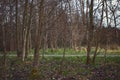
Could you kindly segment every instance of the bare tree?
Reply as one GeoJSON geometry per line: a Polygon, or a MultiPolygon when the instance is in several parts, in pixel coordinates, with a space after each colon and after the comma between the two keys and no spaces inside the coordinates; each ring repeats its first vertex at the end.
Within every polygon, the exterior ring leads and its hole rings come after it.
{"type": "Polygon", "coordinates": [[[31,42],[31,35],[30,30],[31,32],[31,27],[33,12],[32,14],[33,8],[33,4],[34,0],[32,0],[29,7],[30,7],[29,13],[28,26],[26,36],[26,45],[25,49],[26,47],[25,56],[27,58],[30,48],[31,42]],[[31,11],[31,12],[30,13],[30,11],[31,11]]]}
{"type": "Polygon", "coordinates": [[[98,29],[97,27],[96,33],[93,33],[97,35],[94,36],[95,42],[95,48],[94,55],[92,61],[92,63],[95,63],[95,58],[96,60],[97,53],[99,46],[101,33],[101,29],[103,20],[104,12],[104,6],[105,2],[106,1],[102,0],[102,12],[101,17],[100,24],[98,24],[98,29]]]}
{"type": "Polygon", "coordinates": [[[94,4],[93,6],[94,0],[91,0],[89,14],[89,24],[91,25],[87,26],[87,36],[88,34],[87,38],[88,36],[87,43],[87,59],[86,64],[90,64],[90,57],[91,49],[91,45],[93,37],[94,26],[93,19],[93,8],[94,4]]]}
{"type": "Polygon", "coordinates": [[[41,45],[41,39],[42,41],[41,36],[42,32],[41,34],[42,30],[42,29],[44,18],[43,13],[44,15],[44,0],[42,0],[40,1],[39,10],[39,25],[37,29],[35,30],[37,30],[36,33],[36,41],[35,46],[34,57],[33,66],[36,68],[38,68],[39,64],[39,52],[41,45]]]}
{"type": "Polygon", "coordinates": [[[2,38],[2,44],[1,44],[3,47],[3,54],[2,58],[3,62],[2,60],[3,67],[4,67],[2,71],[3,71],[2,74],[4,80],[7,80],[6,71],[6,53],[7,55],[6,50],[6,36],[5,31],[6,25],[5,27],[5,22],[4,22],[6,18],[4,17],[6,17],[5,12],[6,8],[5,5],[6,7],[6,2],[3,2],[3,4],[1,4],[1,7],[3,11],[3,13],[0,20],[2,21],[0,23],[2,31],[2,36],[1,34],[2,38]]]}
{"type": "Polygon", "coordinates": [[[26,0],[25,3],[24,7],[25,5],[24,9],[23,16],[23,44],[22,57],[22,61],[26,60],[25,59],[25,55],[26,47],[27,37],[25,36],[27,36],[28,24],[27,26],[28,22],[28,0],[26,0]]]}
{"type": "Polygon", "coordinates": [[[18,0],[16,0],[16,18],[15,16],[16,24],[16,46],[17,56],[20,57],[19,44],[19,35],[18,22],[18,0]]]}

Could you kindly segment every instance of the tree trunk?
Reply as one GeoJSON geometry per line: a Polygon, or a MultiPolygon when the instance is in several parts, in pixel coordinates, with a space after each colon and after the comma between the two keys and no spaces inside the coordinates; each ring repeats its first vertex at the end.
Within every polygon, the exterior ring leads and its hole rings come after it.
{"type": "Polygon", "coordinates": [[[16,0],[16,47],[17,57],[20,57],[19,44],[19,35],[18,22],[18,0],[16,0]]]}
{"type": "Polygon", "coordinates": [[[28,18],[27,20],[28,16],[27,17],[28,9],[28,0],[25,0],[25,5],[23,17],[23,43],[22,47],[23,45],[22,54],[22,61],[26,60],[25,59],[26,46],[27,38],[28,27],[27,24],[28,20],[27,22],[28,18]]]}
{"type": "Polygon", "coordinates": [[[95,48],[95,50],[92,62],[94,64],[96,59],[98,48],[99,44],[98,46],[98,41],[95,48]]]}
{"type": "Polygon", "coordinates": [[[87,57],[86,64],[90,64],[91,59],[90,58],[91,46],[90,41],[88,41],[87,48],[87,57]]]}
{"type": "Polygon", "coordinates": [[[29,49],[29,45],[30,41],[29,43],[30,39],[30,35],[31,37],[30,33],[31,29],[31,25],[32,13],[33,7],[32,9],[33,2],[34,0],[31,1],[30,10],[31,12],[29,18],[27,31],[26,36],[26,46],[25,57],[27,58],[29,50],[31,49],[29,49]]]}
{"type": "Polygon", "coordinates": [[[91,47],[92,43],[91,45],[93,37],[94,24],[93,23],[93,4],[94,0],[91,0],[90,9],[89,16],[90,20],[89,18],[90,22],[89,20],[90,24],[89,22],[90,25],[88,27],[88,34],[87,47],[87,57],[86,64],[90,64],[90,59],[91,47]]]}
{"type": "Polygon", "coordinates": [[[35,46],[34,57],[33,66],[34,68],[38,68],[39,64],[39,50],[41,46],[41,39],[42,41],[41,37],[42,29],[43,24],[42,26],[43,22],[43,15],[44,11],[42,10],[44,10],[43,3],[44,5],[44,0],[41,0],[39,10],[39,24],[36,35],[36,42],[35,46]]]}
{"type": "Polygon", "coordinates": [[[6,71],[6,47],[5,34],[5,26],[2,26],[2,36],[3,48],[3,68],[4,66],[3,72],[4,80],[7,80],[6,71]]]}
{"type": "MultiPolygon", "coordinates": [[[[99,45],[100,38],[101,34],[101,30],[99,30],[98,35],[97,34],[95,41],[96,39],[96,45],[94,54],[92,62],[94,65],[96,57],[97,56],[97,52],[99,45]]],[[[102,2],[102,12],[101,17],[100,24],[99,28],[101,29],[103,20],[104,8],[104,0],[102,2]]]]}

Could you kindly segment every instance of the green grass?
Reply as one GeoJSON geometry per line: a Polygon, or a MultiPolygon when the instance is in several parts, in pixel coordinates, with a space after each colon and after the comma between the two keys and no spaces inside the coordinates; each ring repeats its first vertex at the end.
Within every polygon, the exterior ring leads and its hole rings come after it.
{"type": "MultiPolygon", "coordinates": [[[[86,56],[82,56],[78,57],[65,57],[65,60],[70,61],[74,63],[80,63],[78,62],[85,63],[86,61],[86,56]]],[[[49,61],[61,61],[62,59],[62,57],[43,57],[45,58],[40,57],[40,60],[49,61]]],[[[119,63],[120,59],[120,57],[118,56],[114,56],[116,57],[107,57],[106,59],[107,63],[112,62],[119,63]]],[[[97,56],[96,59],[96,64],[100,64],[104,63],[104,57],[101,57],[97,56]]],[[[12,60],[14,61],[21,60],[15,57],[17,56],[7,56],[7,60],[9,60],[7,61],[12,60]]],[[[31,61],[33,60],[33,57],[29,57],[26,59],[24,60],[31,61]]],[[[1,60],[3,58],[1,57],[0,57],[1,60]]],[[[91,58],[92,60],[92,57],[91,58]]]]}
{"type": "MultiPolygon", "coordinates": [[[[87,52],[85,48],[80,50],[75,51],[75,50],[68,48],[65,50],[65,54],[69,54],[74,55],[81,54],[85,55],[87,52]]],[[[56,49],[52,51],[50,50],[52,49],[48,49],[43,52],[43,50],[40,50],[40,53],[49,54],[63,54],[64,50],[63,48],[58,48],[60,49],[56,49]]],[[[107,53],[107,54],[114,55],[120,55],[120,49],[116,50],[109,50],[108,48],[107,53]]],[[[105,50],[103,49],[98,49],[98,54],[104,54],[105,50]]],[[[92,55],[94,53],[95,49],[96,48],[92,48],[91,53],[92,55]]]]}
{"type": "MultiPolygon", "coordinates": [[[[64,49],[62,48],[60,48],[52,50],[49,48],[45,50],[41,49],[40,52],[40,54],[51,55],[60,55],[61,54],[62,55],[64,51],[64,49]]],[[[82,49],[80,50],[76,50],[69,48],[66,49],[65,52],[66,55],[86,55],[87,51],[86,52],[86,48],[82,47],[82,49]]],[[[112,55],[120,55],[120,49],[116,50],[112,50],[108,49],[107,52],[107,54],[112,55]]],[[[16,53],[16,51],[9,51],[8,50],[7,55],[13,55],[11,54],[15,55],[16,53]]],[[[105,51],[104,49],[98,49],[98,54],[102,54],[103,55],[105,51]]],[[[29,52],[29,55],[34,54],[34,50],[32,48],[29,52]]],[[[95,49],[96,48],[92,47],[91,54],[94,54],[95,49]]],[[[1,51],[1,53],[2,53],[2,52],[1,51]]]]}

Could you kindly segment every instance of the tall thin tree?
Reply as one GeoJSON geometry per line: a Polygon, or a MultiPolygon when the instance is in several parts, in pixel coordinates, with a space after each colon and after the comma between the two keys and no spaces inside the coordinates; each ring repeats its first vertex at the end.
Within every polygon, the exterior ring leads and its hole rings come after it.
{"type": "Polygon", "coordinates": [[[87,36],[88,34],[87,47],[87,57],[86,64],[90,64],[90,59],[91,47],[92,43],[91,45],[92,42],[93,36],[94,25],[93,22],[93,8],[94,4],[93,6],[94,0],[91,0],[89,14],[89,24],[90,24],[87,29],[88,29],[87,36]]]}
{"type": "Polygon", "coordinates": [[[42,41],[41,37],[42,29],[44,17],[43,18],[44,10],[44,0],[41,0],[39,7],[39,24],[37,29],[35,30],[37,30],[36,33],[36,40],[35,45],[34,56],[33,67],[38,68],[39,64],[39,52],[41,45],[41,39],[42,41]]]}

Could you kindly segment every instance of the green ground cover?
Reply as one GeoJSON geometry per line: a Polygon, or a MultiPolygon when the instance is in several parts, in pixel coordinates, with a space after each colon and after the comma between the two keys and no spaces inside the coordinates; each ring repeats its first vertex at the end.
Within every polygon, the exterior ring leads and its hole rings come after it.
{"type": "MultiPolygon", "coordinates": [[[[40,54],[51,55],[62,55],[64,51],[64,49],[62,48],[58,48],[60,49],[53,49],[55,50],[48,49],[44,50],[42,49],[40,50],[40,54]]],[[[82,49],[78,50],[74,50],[70,48],[68,48],[65,50],[65,54],[68,55],[86,55],[87,51],[86,52],[86,48],[83,47],[82,49]]],[[[120,49],[112,50],[108,49],[107,52],[108,55],[120,55],[120,49]]],[[[105,50],[103,49],[98,49],[98,53],[97,51],[98,55],[103,55],[105,52],[105,50]]],[[[14,51],[8,51],[7,54],[9,55],[16,54],[16,52],[14,51]]],[[[34,50],[30,50],[29,53],[29,55],[33,55],[34,54],[34,50]]],[[[91,53],[92,54],[94,54],[95,48],[92,48],[91,53]]],[[[1,53],[2,53],[2,52],[1,51],[1,53]]]]}
{"type": "MultiPolygon", "coordinates": [[[[50,57],[48,56],[41,56],[40,59],[39,66],[39,70],[37,71],[32,68],[32,66],[33,56],[29,56],[26,60],[25,58],[25,62],[22,62],[20,59],[16,58],[16,51],[11,51],[7,52],[7,54],[8,56],[6,57],[7,61],[7,66],[5,67],[3,66],[2,61],[2,56],[0,56],[0,80],[5,80],[3,79],[4,75],[4,71],[6,71],[6,75],[8,80],[60,80],[88,80],[86,79],[93,80],[120,80],[119,75],[120,77],[120,56],[113,56],[116,55],[120,55],[120,49],[116,50],[109,50],[108,48],[107,53],[107,55],[113,55],[111,56],[107,56],[105,62],[104,56],[97,56],[96,59],[95,64],[86,65],[86,56],[75,56],[65,57],[64,60],[64,62],[62,56],[61,57],[57,56],[50,57]],[[15,55],[15,56],[9,56],[10,55],[15,55]],[[36,75],[33,75],[34,74],[36,75]]],[[[61,48],[59,49],[58,49],[51,51],[51,49],[44,50],[40,50],[40,54],[51,55],[62,55],[64,51],[65,50],[61,48]]],[[[67,48],[65,51],[65,54],[68,55],[86,55],[86,53],[85,49],[77,50],[76,51],[72,49],[67,48]]],[[[104,55],[104,49],[99,49],[99,55],[104,55]]],[[[33,55],[34,51],[32,50],[30,50],[29,55],[33,55]]],[[[94,48],[92,48],[91,54],[95,53],[94,52],[94,48]]],[[[92,60],[92,55],[91,58],[92,60]]]]}
{"type": "MultiPolygon", "coordinates": [[[[30,75],[35,72],[34,71],[32,68],[32,63],[33,57],[30,57],[23,62],[19,59],[14,56],[14,57],[7,56],[7,65],[5,69],[6,69],[7,73],[7,78],[10,80],[34,80],[34,78],[37,78],[39,80],[58,80],[58,78],[74,78],[73,80],[88,80],[86,79],[93,80],[97,80],[95,79],[104,80],[108,80],[108,77],[109,79],[110,80],[119,80],[118,75],[119,77],[119,72],[113,72],[116,71],[120,71],[120,67],[119,60],[120,62],[120,57],[107,57],[106,62],[105,64],[104,59],[103,57],[97,57],[96,62],[96,64],[92,64],[88,65],[85,64],[86,58],[87,57],[66,57],[63,62],[62,61],[63,59],[60,57],[43,57],[45,58],[40,57],[40,62],[38,74],[33,76],[34,75],[30,75]],[[114,76],[110,78],[107,76],[109,76],[111,75],[114,76]],[[100,71],[100,75],[99,76],[98,71],[100,71]],[[101,74],[102,76],[104,78],[101,78],[101,74]],[[93,78],[97,77],[96,78],[96,79],[93,78]],[[99,79],[100,78],[102,79],[99,79]]],[[[4,66],[3,68],[1,62],[0,64],[0,80],[2,80],[3,76],[3,74],[4,66]]],[[[72,79],[61,79],[64,80],[70,80],[72,79]]],[[[2,61],[2,57],[0,57],[0,61],[2,61]]]]}

